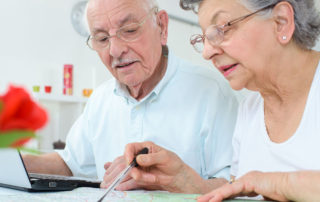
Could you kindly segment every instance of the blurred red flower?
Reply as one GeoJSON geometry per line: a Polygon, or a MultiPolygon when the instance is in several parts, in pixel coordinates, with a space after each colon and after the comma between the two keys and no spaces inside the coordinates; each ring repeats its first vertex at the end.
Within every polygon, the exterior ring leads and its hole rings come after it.
{"type": "Polygon", "coordinates": [[[23,88],[12,86],[10,86],[8,92],[0,97],[0,147],[20,147],[30,140],[31,138],[35,137],[34,131],[44,126],[48,119],[46,111],[38,105],[32,100],[30,96],[23,88]]]}

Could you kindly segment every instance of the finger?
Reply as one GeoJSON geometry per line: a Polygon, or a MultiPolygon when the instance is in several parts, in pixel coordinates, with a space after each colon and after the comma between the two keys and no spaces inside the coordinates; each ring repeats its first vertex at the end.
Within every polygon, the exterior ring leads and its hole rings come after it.
{"type": "Polygon", "coordinates": [[[213,191],[205,195],[201,196],[197,198],[197,202],[205,202],[209,201],[210,202],[218,202],[223,201],[224,198],[223,197],[220,193],[217,193],[213,191]]]}
{"type": "Polygon", "coordinates": [[[144,171],[137,168],[133,168],[131,171],[131,175],[134,180],[136,180],[140,185],[140,183],[145,184],[155,184],[157,183],[157,179],[156,176],[150,173],[144,171]]]}
{"type": "Polygon", "coordinates": [[[125,167],[125,165],[120,165],[116,167],[115,166],[112,170],[111,168],[108,169],[109,171],[105,173],[104,177],[103,178],[103,182],[104,180],[106,184],[109,184],[113,182],[113,181],[118,175],[125,167]]]}
{"type": "Polygon", "coordinates": [[[115,159],[113,161],[109,167],[108,169],[110,173],[110,169],[111,171],[113,170],[120,165],[124,167],[126,166],[126,165],[125,161],[124,156],[120,156],[115,159]]]}
{"type": "Polygon", "coordinates": [[[110,166],[112,163],[110,162],[108,162],[104,164],[104,169],[107,170],[110,166]]]}
{"type": "Polygon", "coordinates": [[[152,142],[148,141],[147,142],[133,143],[127,144],[125,150],[124,156],[125,156],[127,164],[129,164],[134,158],[142,149],[146,147],[149,150],[148,153],[154,153],[162,150],[164,149],[152,142]]]}
{"type": "Polygon", "coordinates": [[[225,184],[225,185],[206,194],[197,198],[198,200],[198,202],[209,201],[217,201],[221,200],[225,198],[229,198],[234,192],[233,188],[231,187],[234,185],[230,184],[225,184]]]}
{"type": "MultiPolygon", "coordinates": [[[[106,163],[104,167],[108,167],[105,172],[105,176],[117,174],[118,173],[113,171],[115,171],[124,169],[126,166],[124,159],[124,158],[125,157],[122,156],[118,157],[109,165],[109,163],[106,163]]],[[[105,177],[104,180],[107,180],[105,177]]]]}
{"type": "Polygon", "coordinates": [[[128,164],[133,160],[137,153],[138,154],[143,148],[147,147],[149,151],[149,153],[151,152],[153,147],[156,146],[153,142],[147,141],[148,142],[132,143],[126,145],[126,146],[124,155],[128,164]]]}
{"type": "Polygon", "coordinates": [[[209,202],[219,202],[223,201],[223,197],[220,195],[215,195],[214,197],[209,200],[209,202]]]}
{"type": "Polygon", "coordinates": [[[135,156],[139,151],[145,147],[145,142],[141,142],[143,143],[130,143],[126,145],[124,154],[127,164],[130,164],[134,158],[135,156]]]}
{"type": "Polygon", "coordinates": [[[216,193],[215,189],[214,191],[212,191],[204,195],[197,197],[197,202],[206,202],[213,198],[216,194],[216,193]]]}
{"type": "Polygon", "coordinates": [[[125,191],[135,189],[141,188],[141,186],[136,183],[134,179],[133,181],[132,177],[130,180],[120,183],[117,187],[116,190],[121,191],[125,191]]]}
{"type": "Polygon", "coordinates": [[[103,181],[100,183],[100,188],[106,189],[108,187],[106,183],[103,181]]]}
{"type": "Polygon", "coordinates": [[[252,194],[252,190],[246,190],[246,187],[242,181],[235,181],[234,183],[230,184],[226,184],[224,185],[220,188],[216,190],[214,195],[215,196],[211,197],[215,199],[212,201],[220,201],[224,199],[237,197],[238,196],[247,196],[250,194],[252,194]]]}
{"type": "Polygon", "coordinates": [[[128,174],[122,179],[121,184],[128,181],[134,179],[131,177],[132,176],[128,174]]]}
{"type": "Polygon", "coordinates": [[[145,154],[138,155],[136,159],[137,159],[137,163],[141,166],[146,167],[148,167],[156,165],[164,165],[168,163],[172,160],[173,160],[172,157],[171,152],[166,150],[161,150],[161,151],[153,153],[145,154]]]}

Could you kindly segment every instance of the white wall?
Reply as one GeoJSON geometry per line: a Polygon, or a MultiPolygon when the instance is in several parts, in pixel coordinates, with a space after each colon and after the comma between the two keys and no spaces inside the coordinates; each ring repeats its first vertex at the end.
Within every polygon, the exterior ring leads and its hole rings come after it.
{"type": "MultiPolygon", "coordinates": [[[[11,0],[9,1],[3,1],[0,10],[0,23],[2,31],[0,37],[0,92],[4,91],[9,83],[13,83],[23,85],[30,89],[34,85],[39,85],[43,88],[44,85],[53,85],[53,94],[62,94],[62,76],[63,64],[70,63],[74,65],[74,89],[75,95],[81,95],[81,89],[86,88],[93,88],[111,76],[99,59],[96,53],[87,48],[85,44],[85,38],[76,33],[72,27],[70,18],[72,6],[80,0],[30,0],[26,1],[18,0],[11,0]]],[[[190,33],[198,32],[193,29],[199,29],[172,20],[170,23],[169,46],[180,56],[184,58],[191,58],[198,63],[204,63],[200,55],[194,54],[192,47],[188,44],[190,33]]],[[[161,5],[161,7],[174,7],[171,1],[171,4],[161,5]]],[[[195,15],[188,13],[195,22],[197,20],[195,15]]],[[[176,0],[174,5],[181,11],[178,6],[178,1],[176,0]]]]}
{"type": "MultiPolygon", "coordinates": [[[[20,0],[1,1],[0,12],[0,23],[1,27],[0,42],[0,93],[4,92],[10,83],[22,85],[31,91],[33,85],[40,85],[42,93],[44,85],[53,85],[53,90],[52,94],[62,95],[62,78],[63,64],[70,63],[74,65],[74,94],[80,96],[83,88],[94,88],[103,81],[109,79],[111,76],[98,57],[96,53],[85,46],[85,38],[76,33],[71,24],[71,11],[74,5],[81,0],[30,0],[26,1],[20,0]]],[[[203,61],[200,55],[195,55],[192,48],[188,43],[188,39],[193,30],[200,28],[181,24],[182,23],[172,21],[170,24],[169,46],[180,56],[184,58],[193,58],[203,64],[203,61]],[[186,40],[181,40],[183,36],[186,40]]],[[[69,121],[56,121],[60,115],[56,113],[62,107],[44,101],[43,105],[48,108],[50,116],[50,123],[41,133],[46,133],[42,142],[42,149],[50,149],[50,142],[57,140],[59,137],[64,137],[67,130],[70,126],[69,120],[74,120],[73,114],[62,118],[69,121]],[[63,134],[56,134],[63,130],[63,134]],[[60,126],[62,129],[55,128],[60,126]]],[[[174,5],[178,7],[178,0],[174,5]]]]}
{"type": "Polygon", "coordinates": [[[8,83],[14,83],[26,85],[30,90],[32,85],[39,84],[42,86],[48,84],[53,85],[53,92],[61,94],[62,90],[62,74],[63,64],[69,63],[74,64],[75,71],[74,82],[76,94],[80,94],[80,89],[87,87],[93,87],[92,77],[96,76],[98,77],[96,82],[100,82],[108,76],[106,69],[99,60],[96,54],[85,46],[85,39],[76,33],[71,26],[70,17],[70,12],[76,0],[29,0],[27,1],[19,0],[2,1],[0,8],[0,23],[1,27],[0,48],[0,86],[2,91],[8,83]]]}
{"type": "MultiPolygon", "coordinates": [[[[90,88],[95,87],[104,80],[110,78],[109,73],[99,59],[96,53],[87,48],[85,44],[85,38],[76,33],[71,25],[70,18],[72,6],[81,0],[30,0],[26,1],[20,0],[12,0],[8,1],[3,1],[0,8],[0,23],[1,27],[0,44],[0,92],[4,90],[9,83],[23,84],[30,89],[32,85],[53,85],[53,93],[61,94],[62,90],[62,70],[63,64],[70,63],[74,64],[74,85],[76,95],[80,95],[83,88],[90,88]]],[[[205,61],[201,58],[201,54],[196,53],[189,44],[189,38],[191,34],[202,32],[198,26],[186,24],[176,20],[171,19],[169,23],[169,46],[177,55],[193,62],[193,63],[211,66],[210,62],[205,61]]],[[[192,12],[182,11],[179,7],[179,0],[159,0],[160,7],[168,10],[169,14],[182,18],[184,17],[193,23],[197,22],[197,18],[192,12]]],[[[316,48],[320,51],[320,43],[318,43],[316,48]]]]}
{"type": "MultiPolygon", "coordinates": [[[[42,89],[44,85],[53,85],[53,94],[62,94],[62,76],[63,64],[70,63],[74,65],[74,94],[80,97],[82,88],[94,88],[103,81],[111,77],[108,71],[100,61],[96,53],[87,48],[85,44],[85,38],[76,33],[71,24],[70,17],[73,5],[81,0],[10,0],[1,2],[0,11],[0,23],[1,27],[0,42],[0,93],[6,89],[9,83],[24,85],[29,89],[34,85],[40,85],[42,89]]],[[[158,0],[161,8],[167,9],[170,15],[180,18],[184,18],[192,22],[191,24],[185,23],[175,19],[171,19],[169,23],[169,34],[168,43],[171,50],[177,55],[196,64],[204,65],[212,68],[211,63],[202,59],[201,55],[195,52],[189,43],[189,38],[191,34],[202,32],[199,27],[194,25],[197,21],[197,17],[191,12],[182,11],[179,7],[179,0],[158,0]]],[[[53,130],[60,131],[51,127],[47,127],[48,133],[53,130]]],[[[318,43],[316,48],[320,51],[320,43],[318,43]]],[[[222,77],[218,72],[216,77],[222,77]]],[[[56,134],[50,137],[58,138],[56,134]]],[[[53,107],[54,110],[58,107],[53,107]]]]}

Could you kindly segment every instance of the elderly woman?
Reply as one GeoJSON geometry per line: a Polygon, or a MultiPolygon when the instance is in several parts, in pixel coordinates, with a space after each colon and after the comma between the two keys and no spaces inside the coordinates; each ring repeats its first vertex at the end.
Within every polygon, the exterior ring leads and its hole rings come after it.
{"type": "MultiPolygon", "coordinates": [[[[198,199],[200,201],[220,201],[226,198],[245,195],[250,196],[259,195],[276,200],[315,201],[320,201],[320,163],[319,159],[320,149],[319,145],[320,141],[320,53],[312,50],[320,33],[320,23],[319,12],[315,9],[313,0],[270,0],[266,1],[254,0],[181,0],[182,7],[197,10],[200,24],[203,31],[203,35],[194,35],[191,39],[191,43],[198,51],[202,52],[204,58],[212,61],[214,65],[224,76],[229,82],[233,89],[238,90],[245,88],[256,92],[246,98],[240,107],[233,142],[234,155],[231,169],[232,181],[198,199]]],[[[132,158],[135,151],[143,146],[148,146],[153,149],[152,154],[138,156],[138,163],[142,166],[151,166],[148,172],[136,169],[131,173],[134,178],[142,183],[157,183],[184,192],[196,192],[201,187],[204,192],[210,186],[202,181],[173,154],[150,143],[135,143],[127,146],[126,153],[129,162],[132,158]]]]}

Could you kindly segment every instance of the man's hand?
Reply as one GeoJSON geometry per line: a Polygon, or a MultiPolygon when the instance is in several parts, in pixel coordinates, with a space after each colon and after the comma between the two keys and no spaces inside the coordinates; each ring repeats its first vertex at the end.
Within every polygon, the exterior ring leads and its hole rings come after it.
{"type": "Polygon", "coordinates": [[[212,191],[205,195],[198,198],[198,202],[204,202],[208,201],[213,202],[219,202],[224,199],[236,197],[241,196],[250,196],[250,197],[259,195],[259,194],[269,199],[280,201],[288,201],[285,195],[278,190],[278,185],[282,184],[286,184],[286,173],[264,173],[256,171],[248,173],[235,181],[231,184],[228,183],[219,188],[212,191]]]}
{"type": "MultiPolygon", "coordinates": [[[[105,163],[104,167],[105,171],[105,175],[104,175],[102,183],[100,185],[101,188],[108,188],[118,175],[121,172],[127,167],[124,156],[121,156],[117,158],[112,162],[113,163],[109,162],[105,163]]],[[[116,190],[124,191],[126,190],[142,188],[132,179],[133,178],[129,175],[123,179],[123,180],[116,188],[116,190]]]]}
{"type": "Polygon", "coordinates": [[[140,185],[146,189],[155,189],[166,190],[172,192],[195,193],[201,193],[201,184],[205,181],[195,171],[184,163],[177,155],[172,152],[165,149],[151,142],[144,142],[142,143],[132,143],[127,145],[125,151],[125,156],[127,163],[130,163],[138,152],[146,146],[149,150],[149,154],[144,154],[138,155],[136,159],[139,166],[132,169],[131,174],[132,178],[136,180],[136,183],[140,185]]]}

